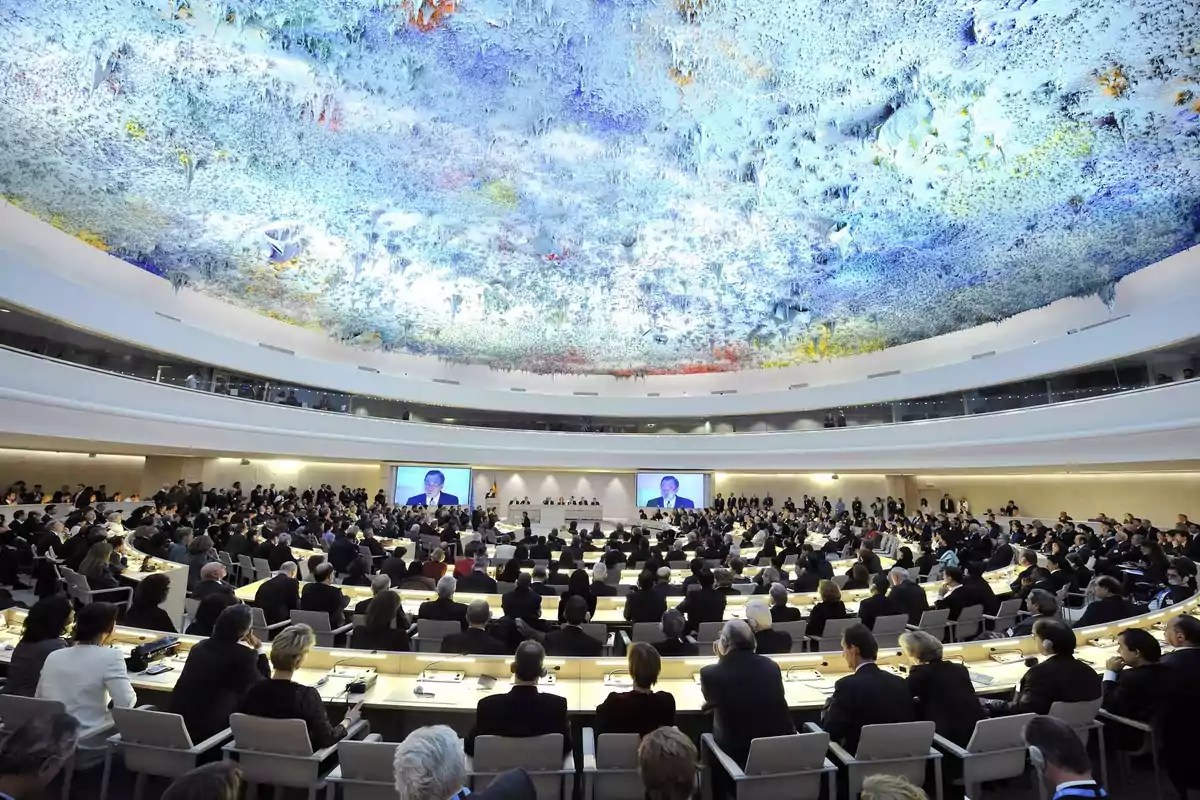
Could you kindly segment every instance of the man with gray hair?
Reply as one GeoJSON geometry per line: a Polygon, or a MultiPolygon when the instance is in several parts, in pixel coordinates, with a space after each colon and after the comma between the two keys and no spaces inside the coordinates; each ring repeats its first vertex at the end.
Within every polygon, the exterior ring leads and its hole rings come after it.
{"type": "Polygon", "coordinates": [[[779,582],[775,582],[770,585],[769,594],[771,601],[770,613],[774,623],[801,621],[802,614],[799,608],[789,605],[789,596],[786,586],[779,582]]]}
{"type": "MultiPolygon", "coordinates": [[[[593,596],[615,596],[617,591],[615,586],[607,583],[607,579],[609,570],[602,561],[597,561],[593,568],[592,574],[593,578],[590,588],[593,596]]],[[[617,576],[619,577],[620,571],[620,567],[616,565],[613,569],[617,569],[617,576]]]]}
{"type": "Polygon", "coordinates": [[[511,649],[498,639],[489,634],[487,627],[491,617],[489,604],[483,600],[476,600],[471,602],[467,608],[466,619],[469,627],[465,631],[445,637],[442,641],[441,652],[448,654],[473,655],[503,655],[511,653],[511,649]]]}
{"type": "Polygon", "coordinates": [[[781,671],[776,662],[755,652],[755,635],[744,619],[726,621],[718,639],[714,644],[714,651],[720,659],[718,663],[703,667],[700,672],[700,684],[706,707],[714,711],[713,733],[718,745],[741,765],[745,765],[751,742],[754,738],[789,735],[794,733],[795,729],[785,695],[781,671]]]}
{"type": "Polygon", "coordinates": [[[486,789],[474,793],[465,789],[466,771],[464,754],[457,733],[447,726],[427,726],[413,731],[396,747],[394,759],[394,774],[397,800],[460,800],[468,796],[485,800],[512,800],[536,796],[536,791],[528,775],[521,769],[510,770],[494,778],[486,789]]]}
{"type": "Polygon", "coordinates": [[[371,601],[382,592],[390,590],[391,586],[391,580],[387,575],[382,574],[374,576],[371,580],[370,585],[372,597],[361,601],[355,607],[354,614],[366,614],[371,601]]]}
{"type": "MultiPolygon", "coordinates": [[[[218,561],[204,563],[200,571],[200,580],[194,588],[191,594],[194,599],[202,601],[210,595],[224,593],[233,598],[235,593],[234,587],[224,581],[226,574],[226,567],[218,561]]],[[[237,602],[235,597],[232,602],[237,602]]]]}
{"type": "Polygon", "coordinates": [[[344,625],[344,610],[350,602],[350,596],[343,593],[339,587],[333,585],[334,567],[328,562],[323,562],[312,568],[313,581],[305,585],[302,591],[300,605],[301,610],[327,613],[330,620],[330,627],[335,629],[344,625]]]}
{"type": "Polygon", "coordinates": [[[893,567],[888,574],[889,581],[892,585],[887,597],[893,601],[901,610],[909,616],[909,624],[919,625],[922,614],[929,609],[928,597],[921,586],[911,581],[907,570],[900,567],[893,567]]]}
{"type": "Polygon", "coordinates": [[[458,579],[458,588],[467,593],[488,594],[498,594],[498,586],[496,580],[488,574],[488,568],[489,560],[485,549],[474,556],[473,567],[472,571],[466,575],[458,579]]]}
{"type": "Polygon", "coordinates": [[[438,582],[436,586],[437,599],[423,602],[419,607],[417,618],[430,620],[457,621],[465,631],[467,625],[466,614],[468,609],[465,604],[454,601],[453,596],[457,588],[457,580],[451,575],[444,575],[438,582]]]}
{"type": "Polygon", "coordinates": [[[281,565],[279,572],[260,586],[255,594],[254,605],[261,609],[268,625],[284,621],[290,619],[290,612],[300,607],[300,585],[296,578],[297,564],[289,561],[281,565]]]}

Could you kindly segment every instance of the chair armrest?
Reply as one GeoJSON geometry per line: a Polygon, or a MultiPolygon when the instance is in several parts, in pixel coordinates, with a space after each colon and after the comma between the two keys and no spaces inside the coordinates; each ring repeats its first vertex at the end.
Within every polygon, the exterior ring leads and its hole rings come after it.
{"type": "Polygon", "coordinates": [[[1097,712],[1097,717],[1123,725],[1148,734],[1153,732],[1153,727],[1148,723],[1143,722],[1126,717],[1120,716],[1102,708],[1097,712]]]}
{"type": "Polygon", "coordinates": [[[311,758],[317,761],[323,761],[327,758],[336,753],[340,743],[344,741],[358,739],[358,734],[364,734],[369,731],[369,723],[365,720],[361,719],[348,728],[344,738],[323,749],[316,751],[312,754],[311,758]]]}
{"type": "Polygon", "coordinates": [[[983,614],[982,619],[993,621],[997,621],[1000,617],[999,615],[995,615],[983,614]]]}
{"type": "Polygon", "coordinates": [[[350,632],[354,626],[353,622],[343,625],[330,631],[333,635],[338,635],[350,632]]]}
{"type": "Polygon", "coordinates": [[[590,727],[583,727],[581,734],[581,752],[583,760],[583,767],[584,771],[594,771],[597,769],[596,762],[596,738],[594,729],[590,727]]]}
{"type": "Polygon", "coordinates": [[[128,593],[132,598],[133,590],[131,587],[114,587],[114,588],[95,590],[89,589],[89,594],[94,595],[106,594],[115,592],[124,593],[128,593]]]}
{"type": "Polygon", "coordinates": [[[944,750],[951,755],[964,760],[970,757],[970,753],[965,749],[953,742],[940,735],[935,733],[933,741],[934,745],[944,750]]]}
{"type": "Polygon", "coordinates": [[[816,723],[812,722],[806,722],[803,726],[805,732],[814,733],[824,733],[823,729],[816,723]]]}
{"type": "Polygon", "coordinates": [[[744,780],[746,776],[742,768],[727,754],[716,744],[715,739],[711,733],[706,733],[702,735],[702,748],[706,748],[711,751],[718,762],[733,781],[744,780]]]}
{"type": "Polygon", "coordinates": [[[276,623],[271,624],[267,624],[265,627],[266,630],[271,631],[281,629],[291,624],[290,620],[283,620],[276,623]]]}
{"type": "Polygon", "coordinates": [[[920,626],[909,623],[910,624],[906,624],[906,629],[915,631],[917,630],[921,630],[920,626]]]}
{"type": "Polygon", "coordinates": [[[195,743],[191,749],[187,752],[199,755],[207,752],[217,746],[221,745],[233,738],[232,730],[229,727],[201,742],[195,743]]]}
{"type": "Polygon", "coordinates": [[[857,761],[855,757],[846,751],[842,746],[831,740],[830,741],[828,747],[831,754],[844,765],[848,765],[857,761]]]}
{"type": "Polygon", "coordinates": [[[382,741],[382,735],[377,733],[371,733],[364,737],[361,741],[368,743],[377,743],[382,741]]]}

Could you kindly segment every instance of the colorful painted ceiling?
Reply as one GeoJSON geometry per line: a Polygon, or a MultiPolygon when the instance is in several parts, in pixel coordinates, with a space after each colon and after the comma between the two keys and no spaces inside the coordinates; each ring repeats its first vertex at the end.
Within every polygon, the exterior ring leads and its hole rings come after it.
{"type": "Polygon", "coordinates": [[[570,372],[699,371],[782,365],[871,350],[1003,318],[1066,296],[1113,293],[1117,279],[1200,241],[1200,0],[892,0],[402,0],[105,0],[5,0],[0,11],[0,190],[5,198],[145,270],[242,306],[352,343],[504,368],[570,372]]]}

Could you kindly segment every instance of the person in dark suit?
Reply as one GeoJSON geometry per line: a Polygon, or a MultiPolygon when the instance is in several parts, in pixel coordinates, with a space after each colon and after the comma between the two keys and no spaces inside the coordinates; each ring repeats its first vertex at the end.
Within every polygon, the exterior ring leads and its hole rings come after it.
{"type": "Polygon", "coordinates": [[[538,691],[538,681],[545,673],[543,665],[545,652],[541,644],[534,641],[525,641],[518,646],[511,667],[516,683],[508,693],[481,698],[477,706],[475,724],[465,739],[464,750],[469,755],[474,755],[475,740],[478,736],[487,735],[510,737],[532,737],[555,733],[563,734],[563,753],[571,752],[572,746],[571,726],[567,714],[566,698],[538,691]]]}
{"type": "Polygon", "coordinates": [[[944,569],[945,580],[939,590],[939,596],[935,604],[936,609],[948,609],[950,621],[957,620],[964,609],[976,605],[982,605],[982,599],[974,586],[965,583],[963,570],[959,567],[950,566],[944,569]]]}
{"type": "Polygon", "coordinates": [[[996,546],[983,565],[983,571],[993,571],[1009,566],[1012,562],[1014,552],[1007,536],[1002,535],[997,538],[997,542],[996,546]]]}
{"type": "Polygon", "coordinates": [[[753,598],[746,603],[744,610],[744,618],[754,632],[756,643],[755,651],[761,655],[785,654],[791,652],[792,644],[791,634],[773,629],[773,622],[769,606],[763,598],[753,598]]]}
{"type": "Polygon", "coordinates": [[[353,611],[354,615],[365,615],[374,599],[382,593],[388,591],[391,587],[390,579],[386,575],[380,574],[372,578],[370,584],[372,595],[371,597],[358,602],[355,606],[353,611]]]}
{"type": "Polygon", "coordinates": [[[678,478],[669,475],[663,477],[660,482],[660,488],[661,496],[649,500],[645,506],[653,508],[670,508],[691,509],[695,507],[693,500],[678,496],[679,484],[678,478]]]}
{"type": "Polygon", "coordinates": [[[1078,798],[1100,798],[1108,796],[1100,785],[1093,781],[1091,760],[1086,748],[1076,732],[1066,722],[1047,716],[1037,716],[1026,725],[1023,733],[1030,760],[1041,774],[1046,787],[1054,791],[1053,800],[1074,800],[1078,798]]]}
{"type": "Polygon", "coordinates": [[[789,605],[789,597],[786,586],[781,583],[772,583],[768,591],[771,601],[771,615],[774,623],[801,621],[803,615],[799,607],[789,605]]]}
{"type": "Polygon", "coordinates": [[[627,692],[613,692],[596,708],[596,725],[598,734],[613,733],[636,733],[642,736],[660,727],[675,725],[675,698],[668,692],[655,692],[652,687],[657,681],[661,667],[661,657],[653,646],[644,642],[636,642],[630,645],[627,655],[628,670],[633,682],[632,690],[627,692]]]}
{"type": "Polygon", "coordinates": [[[519,573],[513,589],[502,596],[502,609],[505,616],[514,619],[521,619],[530,624],[536,624],[541,619],[541,596],[531,589],[531,579],[529,573],[519,573]]]}
{"type": "Polygon", "coordinates": [[[699,651],[697,644],[686,639],[685,634],[686,625],[684,617],[678,610],[669,609],[662,614],[661,624],[664,640],[652,644],[661,657],[676,657],[697,656],[699,651]]]}
{"type": "Polygon", "coordinates": [[[442,491],[445,483],[445,477],[443,472],[439,470],[429,470],[424,477],[424,493],[408,497],[405,506],[430,507],[455,506],[459,505],[459,497],[442,491]]]}
{"type": "Polygon", "coordinates": [[[236,602],[235,590],[233,586],[225,582],[226,570],[224,565],[216,561],[204,563],[199,572],[200,580],[195,584],[190,593],[192,598],[201,602],[211,594],[222,594],[226,595],[236,602]]]}
{"type": "Polygon", "coordinates": [[[592,581],[589,587],[592,597],[609,596],[616,596],[617,590],[615,586],[607,583],[608,569],[603,562],[597,562],[593,568],[592,577],[592,581]]]}
{"type": "Polygon", "coordinates": [[[861,622],[871,630],[877,617],[888,616],[909,613],[887,595],[890,584],[888,576],[881,574],[875,574],[871,580],[871,595],[860,601],[858,613],[861,622]]]}
{"type": "Polygon", "coordinates": [[[154,573],[143,578],[136,587],[131,604],[126,613],[122,624],[129,627],[164,632],[170,634],[178,633],[170,616],[160,605],[166,601],[170,588],[170,576],[163,573],[154,573]]]}
{"type": "Polygon", "coordinates": [[[775,661],[755,653],[755,639],[750,627],[744,620],[731,620],[726,622],[714,647],[719,659],[718,663],[703,667],[700,672],[700,686],[705,701],[704,710],[714,711],[713,731],[716,742],[729,756],[744,766],[753,738],[790,735],[795,729],[785,695],[781,671],[775,661]]]}
{"type": "Polygon", "coordinates": [[[305,585],[300,598],[300,609],[306,611],[324,612],[328,614],[331,628],[341,627],[344,623],[344,610],[350,601],[350,597],[333,585],[334,567],[326,561],[316,567],[313,573],[314,581],[305,585]]]}
{"type": "Polygon", "coordinates": [[[297,565],[289,561],[282,565],[278,574],[263,582],[255,593],[254,605],[262,610],[267,624],[273,624],[290,619],[290,611],[300,608],[300,585],[296,577],[297,565]]]}
{"type": "Polygon", "coordinates": [[[227,607],[217,620],[211,637],[196,644],[191,650],[176,683],[176,690],[171,693],[167,711],[181,716],[193,741],[200,742],[228,727],[229,714],[236,712],[247,691],[258,682],[270,677],[270,668],[265,654],[259,652],[261,644],[251,630],[252,620],[250,607],[240,604],[227,607]]]}
{"type": "Polygon", "coordinates": [[[705,568],[698,577],[699,590],[689,591],[677,609],[686,616],[688,633],[697,633],[700,623],[709,622],[718,622],[723,619],[727,597],[714,590],[714,574],[705,568]]]}
{"type": "Polygon", "coordinates": [[[488,633],[487,627],[491,617],[489,604],[483,600],[475,600],[468,605],[466,617],[469,626],[465,631],[446,637],[442,640],[441,653],[446,654],[473,655],[505,655],[511,652],[509,647],[488,633]]]}
{"type": "Polygon", "coordinates": [[[574,594],[567,602],[564,612],[564,623],[558,630],[549,632],[545,638],[545,647],[548,655],[559,657],[582,657],[595,658],[601,656],[603,649],[603,643],[585,632],[581,627],[587,620],[587,605],[584,598],[574,594]]]}
{"type": "Polygon", "coordinates": [[[837,680],[834,691],[822,714],[821,726],[833,740],[852,753],[856,752],[863,725],[907,722],[915,720],[915,708],[911,691],[905,679],[880,670],[875,663],[878,647],[873,635],[864,625],[854,624],[843,633],[843,656],[854,673],[837,680]]]}
{"type": "Polygon", "coordinates": [[[966,666],[942,660],[943,644],[936,637],[923,631],[910,631],[900,635],[901,646],[912,665],[907,680],[909,690],[916,703],[915,719],[934,721],[936,733],[963,747],[969,742],[977,721],[986,717],[979,703],[966,666]]]}
{"type": "Polygon", "coordinates": [[[822,636],[827,621],[833,619],[847,619],[849,615],[841,598],[841,589],[832,581],[827,580],[821,582],[818,588],[820,602],[816,603],[811,610],[807,630],[808,635],[822,636]]]}
{"type": "MultiPolygon", "coordinates": [[[[1144,629],[1130,628],[1118,634],[1118,655],[1107,660],[1102,682],[1103,708],[1113,714],[1141,722],[1150,723],[1163,717],[1171,704],[1174,691],[1172,684],[1173,671],[1161,663],[1161,647],[1153,635],[1144,629]]],[[[1111,743],[1120,749],[1129,750],[1138,749],[1143,743],[1144,735],[1124,725],[1105,722],[1105,729],[1111,743]]]]}
{"type": "Polygon", "coordinates": [[[473,570],[469,573],[458,579],[457,590],[465,593],[496,594],[498,590],[497,581],[487,573],[488,563],[488,558],[485,552],[475,556],[473,570]]]}
{"type": "Polygon", "coordinates": [[[408,621],[401,608],[400,595],[390,590],[384,590],[375,596],[367,606],[365,624],[355,626],[352,633],[351,645],[356,649],[391,652],[408,652],[411,648],[408,633],[408,621]]]}
{"type": "Polygon", "coordinates": [[[1011,637],[1021,637],[1031,635],[1035,624],[1041,619],[1057,617],[1059,609],[1057,598],[1049,592],[1041,589],[1034,589],[1028,595],[1025,602],[1029,615],[1022,618],[1008,630],[1007,635],[1011,637]]]}
{"type": "Polygon", "coordinates": [[[403,560],[404,555],[408,552],[406,548],[398,546],[394,548],[390,556],[384,559],[380,567],[380,572],[386,575],[390,578],[392,586],[399,586],[408,576],[408,570],[403,560]]]}
{"type": "Polygon", "coordinates": [[[1169,620],[1166,626],[1167,643],[1177,649],[1161,658],[1161,663],[1170,670],[1172,687],[1171,703],[1163,720],[1163,736],[1166,766],[1173,786],[1181,797],[1187,797],[1187,789],[1200,786],[1200,776],[1195,768],[1195,721],[1200,715],[1200,619],[1182,614],[1169,620]]]}
{"type": "Polygon", "coordinates": [[[627,596],[624,608],[624,617],[626,621],[631,623],[650,622],[659,622],[666,609],[666,599],[659,593],[654,591],[655,575],[648,570],[643,570],[638,577],[638,588],[627,596]]]}
{"type": "Polygon", "coordinates": [[[438,581],[436,589],[437,599],[423,602],[418,609],[417,619],[439,620],[459,622],[463,629],[467,627],[466,617],[467,605],[452,600],[457,587],[457,580],[451,575],[445,575],[438,581]]]}
{"type": "Polygon", "coordinates": [[[1086,606],[1081,617],[1074,623],[1073,627],[1079,628],[1106,624],[1130,617],[1141,612],[1123,596],[1121,583],[1112,576],[1105,575],[1095,579],[1093,586],[1095,600],[1086,606]]]}
{"type": "Polygon", "coordinates": [[[1055,618],[1038,620],[1033,629],[1033,635],[1038,641],[1040,651],[1049,657],[1029,669],[1022,679],[1015,699],[1011,701],[997,700],[984,700],[985,706],[991,716],[999,716],[1028,713],[1047,714],[1054,702],[1082,702],[1098,699],[1101,695],[1100,677],[1091,666],[1075,659],[1076,635],[1065,622],[1055,618]]]}

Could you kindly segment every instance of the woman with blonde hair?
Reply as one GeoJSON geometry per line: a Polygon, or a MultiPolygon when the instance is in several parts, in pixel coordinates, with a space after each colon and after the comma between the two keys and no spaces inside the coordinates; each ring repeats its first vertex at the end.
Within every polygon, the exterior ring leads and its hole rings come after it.
{"type": "Polygon", "coordinates": [[[896,776],[876,774],[868,777],[864,780],[860,800],[928,800],[928,795],[919,787],[902,777],[896,776]]]}
{"type": "Polygon", "coordinates": [[[821,600],[813,606],[807,629],[807,633],[814,636],[821,636],[824,631],[825,623],[832,619],[847,619],[849,615],[841,596],[841,591],[837,584],[829,580],[823,580],[818,586],[818,594],[821,600]]]}
{"type": "Polygon", "coordinates": [[[78,572],[85,577],[91,591],[118,588],[120,585],[113,573],[110,562],[113,547],[106,541],[100,541],[92,545],[80,565],[78,572]]]}

